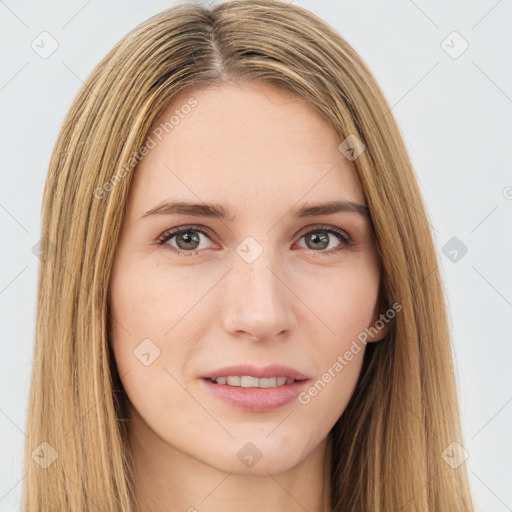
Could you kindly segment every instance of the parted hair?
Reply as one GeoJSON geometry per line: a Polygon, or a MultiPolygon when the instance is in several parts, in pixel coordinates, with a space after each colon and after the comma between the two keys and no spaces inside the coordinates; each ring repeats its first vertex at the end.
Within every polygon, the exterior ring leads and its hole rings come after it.
{"type": "Polygon", "coordinates": [[[142,147],[155,120],[174,97],[183,91],[248,80],[260,80],[292,93],[312,105],[344,141],[351,134],[364,144],[364,151],[352,162],[369,208],[381,270],[381,287],[384,303],[403,305],[383,342],[368,344],[361,374],[349,404],[332,429],[331,504],[334,512],[472,512],[465,463],[455,469],[444,461],[442,453],[453,442],[462,442],[445,299],[429,222],[404,142],[383,93],[362,58],[332,27],[302,7],[276,0],[234,0],[211,6],[183,3],[157,14],[133,29],[105,56],[86,79],[66,115],[50,159],[42,206],[42,256],[39,271],[35,343],[28,412],[22,509],[26,512],[136,511],[132,465],[125,421],[126,400],[109,343],[109,284],[118,237],[138,151],[142,147]],[[51,464],[36,464],[36,447],[51,464]]]}

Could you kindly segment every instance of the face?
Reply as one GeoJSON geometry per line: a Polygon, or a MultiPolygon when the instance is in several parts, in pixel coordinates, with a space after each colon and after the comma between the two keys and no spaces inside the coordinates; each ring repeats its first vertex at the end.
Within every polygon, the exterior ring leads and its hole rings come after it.
{"type": "MultiPolygon", "coordinates": [[[[295,466],[325,443],[329,432],[346,407],[360,373],[365,345],[353,341],[378,319],[379,266],[369,217],[364,213],[365,198],[350,161],[337,149],[341,141],[332,128],[303,100],[263,84],[254,82],[212,87],[178,96],[154,125],[148,152],[136,169],[125,212],[110,285],[112,316],[110,335],[115,359],[129,402],[134,426],[157,451],[179,452],[225,472],[248,473],[282,472],[295,466]],[[340,211],[301,210],[330,202],[346,202],[340,211]],[[259,460],[251,467],[248,456],[259,460]]],[[[367,342],[383,338],[382,330],[367,342]]]]}

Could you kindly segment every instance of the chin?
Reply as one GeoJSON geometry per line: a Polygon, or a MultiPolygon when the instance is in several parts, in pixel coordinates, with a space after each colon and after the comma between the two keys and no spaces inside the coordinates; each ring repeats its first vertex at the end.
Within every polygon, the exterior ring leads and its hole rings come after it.
{"type": "MultiPolygon", "coordinates": [[[[307,448],[303,442],[293,443],[288,436],[281,437],[277,436],[273,440],[265,438],[267,434],[251,436],[246,433],[242,439],[238,438],[232,439],[223,446],[216,444],[219,448],[204,462],[213,467],[224,472],[242,475],[260,475],[277,474],[285,472],[300,464],[303,460],[314,447],[307,448]]],[[[304,434],[301,439],[308,438],[304,434]]],[[[210,450],[205,446],[205,452],[210,450]]]]}

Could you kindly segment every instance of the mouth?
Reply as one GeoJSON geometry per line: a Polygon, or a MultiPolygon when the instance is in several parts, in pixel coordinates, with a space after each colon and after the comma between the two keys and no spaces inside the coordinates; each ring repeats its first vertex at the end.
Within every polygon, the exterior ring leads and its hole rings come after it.
{"type": "Polygon", "coordinates": [[[266,412],[280,408],[292,402],[303,389],[310,378],[297,370],[279,365],[273,365],[258,369],[252,366],[233,366],[217,370],[206,375],[201,378],[210,394],[214,397],[230,405],[248,412],[266,412]]]}
{"type": "Polygon", "coordinates": [[[225,385],[234,387],[253,388],[275,388],[275,387],[293,384],[297,380],[283,376],[279,376],[267,378],[261,378],[246,375],[242,376],[223,376],[215,378],[209,378],[211,383],[225,385]]]}

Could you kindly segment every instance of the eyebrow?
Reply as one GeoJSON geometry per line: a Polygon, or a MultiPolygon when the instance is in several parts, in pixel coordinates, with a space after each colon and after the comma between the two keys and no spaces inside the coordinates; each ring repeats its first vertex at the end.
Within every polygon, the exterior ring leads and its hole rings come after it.
{"type": "MultiPolygon", "coordinates": [[[[180,202],[164,201],[155,207],[145,212],[141,218],[153,215],[168,215],[177,214],[220,219],[234,221],[234,215],[230,214],[221,204],[215,203],[202,203],[180,202]]],[[[369,218],[369,212],[368,207],[360,204],[349,201],[331,201],[327,202],[309,205],[305,205],[297,209],[292,209],[290,212],[294,218],[304,218],[323,215],[328,215],[340,212],[356,213],[369,218]]]]}

